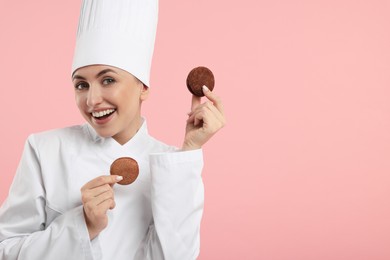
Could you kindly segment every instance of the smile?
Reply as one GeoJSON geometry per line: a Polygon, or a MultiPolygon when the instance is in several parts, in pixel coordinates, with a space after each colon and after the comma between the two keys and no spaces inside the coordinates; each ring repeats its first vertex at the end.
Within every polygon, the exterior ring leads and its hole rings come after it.
{"type": "Polygon", "coordinates": [[[98,119],[102,118],[107,117],[112,114],[112,113],[116,111],[116,109],[108,109],[106,110],[105,110],[97,112],[93,112],[91,113],[93,117],[98,119]]]}

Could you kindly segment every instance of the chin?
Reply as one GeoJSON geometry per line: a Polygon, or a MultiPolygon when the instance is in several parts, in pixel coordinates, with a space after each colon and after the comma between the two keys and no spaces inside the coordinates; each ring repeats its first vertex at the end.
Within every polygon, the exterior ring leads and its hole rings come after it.
{"type": "Polygon", "coordinates": [[[102,132],[97,131],[97,134],[101,137],[105,138],[109,138],[113,136],[115,134],[110,133],[102,132]]]}
{"type": "Polygon", "coordinates": [[[115,134],[111,131],[106,131],[103,129],[101,129],[94,127],[94,129],[99,136],[104,138],[108,138],[113,136],[115,134]]]}
{"type": "Polygon", "coordinates": [[[113,136],[114,135],[106,134],[102,134],[98,132],[97,133],[98,135],[103,138],[109,138],[113,136]]]}

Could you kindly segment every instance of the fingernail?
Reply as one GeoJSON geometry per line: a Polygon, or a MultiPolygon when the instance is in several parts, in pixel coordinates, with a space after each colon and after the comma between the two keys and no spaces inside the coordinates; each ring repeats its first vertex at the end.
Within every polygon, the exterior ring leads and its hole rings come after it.
{"type": "Polygon", "coordinates": [[[203,85],[202,88],[203,91],[205,92],[210,91],[207,86],[203,85]]]}
{"type": "Polygon", "coordinates": [[[123,176],[117,176],[116,179],[117,181],[121,181],[123,178],[123,176]]]}

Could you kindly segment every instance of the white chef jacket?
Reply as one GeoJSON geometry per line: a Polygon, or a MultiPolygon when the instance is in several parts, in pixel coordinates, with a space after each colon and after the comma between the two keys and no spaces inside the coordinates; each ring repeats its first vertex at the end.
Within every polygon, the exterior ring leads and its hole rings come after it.
{"type": "Polygon", "coordinates": [[[199,255],[200,239],[200,224],[203,211],[204,189],[201,174],[203,163],[202,150],[179,151],[160,142],[149,135],[145,120],[135,136],[125,144],[121,145],[111,138],[99,137],[91,126],[87,124],[49,131],[29,136],[8,197],[0,210],[0,260],[7,260],[66,260],[101,259],[105,260],[154,259],[194,259],[199,255]],[[117,157],[133,157],[139,164],[139,175],[134,183],[125,186],[114,184],[116,208],[108,211],[109,225],[95,239],[90,240],[84,217],[80,188],[89,181],[98,176],[108,173],[111,164],[117,157]]]}

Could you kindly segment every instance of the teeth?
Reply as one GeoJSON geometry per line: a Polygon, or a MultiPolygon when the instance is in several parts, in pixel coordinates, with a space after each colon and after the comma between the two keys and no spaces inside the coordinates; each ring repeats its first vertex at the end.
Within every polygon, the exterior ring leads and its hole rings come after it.
{"type": "Polygon", "coordinates": [[[92,116],[98,118],[111,113],[115,111],[115,109],[108,109],[103,111],[97,112],[92,112],[92,116]]]}

